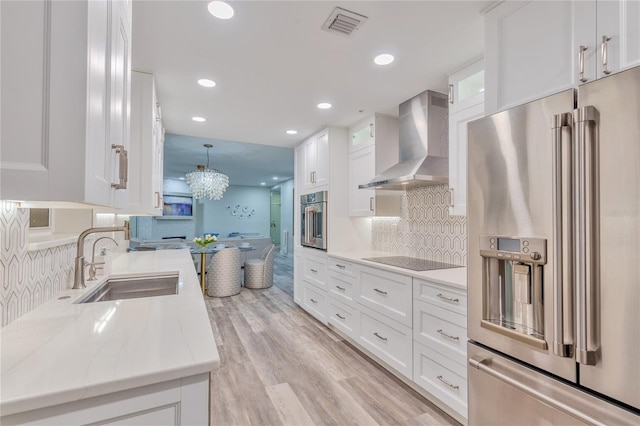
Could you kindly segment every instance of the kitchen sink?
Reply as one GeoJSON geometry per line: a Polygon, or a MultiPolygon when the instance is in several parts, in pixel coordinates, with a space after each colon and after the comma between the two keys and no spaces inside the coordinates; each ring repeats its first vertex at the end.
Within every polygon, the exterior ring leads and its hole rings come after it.
{"type": "Polygon", "coordinates": [[[76,303],[88,303],[157,296],[172,295],[178,294],[179,288],[179,275],[176,271],[175,273],[165,273],[161,275],[129,276],[121,276],[109,278],[76,303]]]}

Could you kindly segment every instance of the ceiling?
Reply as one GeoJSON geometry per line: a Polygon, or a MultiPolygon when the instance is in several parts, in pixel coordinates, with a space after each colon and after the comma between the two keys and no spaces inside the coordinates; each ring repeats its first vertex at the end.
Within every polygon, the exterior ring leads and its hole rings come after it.
{"type": "MultiPolygon", "coordinates": [[[[269,152],[273,147],[292,147],[328,125],[346,127],[374,112],[397,115],[397,104],[427,89],[446,92],[448,74],[483,54],[483,17],[480,12],[491,1],[227,1],[235,10],[234,18],[227,20],[217,19],[207,12],[208,1],[138,1],[133,3],[132,68],[155,73],[158,97],[162,107],[164,124],[168,133],[214,139],[213,165],[224,171],[244,170],[246,176],[257,170],[248,166],[244,152],[239,156],[239,145],[221,143],[226,140],[264,145],[264,154],[254,154],[261,149],[253,145],[246,147],[250,155],[271,159],[262,165],[270,164],[282,151],[269,152]],[[320,28],[336,6],[367,16],[368,20],[349,38],[324,31],[320,28]],[[392,64],[383,67],[373,64],[373,57],[380,53],[392,53],[396,58],[392,64]],[[218,84],[212,88],[200,87],[196,81],[201,78],[210,78],[218,84]],[[320,110],[315,106],[320,102],[329,102],[334,106],[328,110],[320,110]],[[190,119],[194,116],[204,117],[207,121],[199,124],[190,119]],[[297,129],[298,135],[285,135],[287,129],[297,129]]],[[[205,158],[204,140],[184,139],[199,148],[190,146],[181,153],[180,140],[170,140],[167,146],[165,177],[175,177],[191,170],[205,158]]],[[[230,179],[233,185],[243,182],[239,177],[230,179]]],[[[293,165],[291,161],[287,177],[293,177],[293,165]]]]}

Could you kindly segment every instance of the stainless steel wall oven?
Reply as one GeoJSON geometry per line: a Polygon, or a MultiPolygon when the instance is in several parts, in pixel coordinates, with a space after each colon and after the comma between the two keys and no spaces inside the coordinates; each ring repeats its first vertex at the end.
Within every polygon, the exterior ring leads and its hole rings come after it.
{"type": "Polygon", "coordinates": [[[327,251],[327,190],[314,193],[301,195],[301,245],[327,251]]]}

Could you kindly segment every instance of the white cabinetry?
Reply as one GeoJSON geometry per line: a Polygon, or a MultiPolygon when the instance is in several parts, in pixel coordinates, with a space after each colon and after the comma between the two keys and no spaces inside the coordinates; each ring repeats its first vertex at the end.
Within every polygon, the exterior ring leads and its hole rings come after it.
{"type": "Polygon", "coordinates": [[[127,167],[125,157],[129,144],[131,28],[131,2],[114,0],[62,2],[41,1],[19,2],[1,2],[2,69],[1,73],[3,122],[1,133],[2,142],[1,185],[2,198],[38,202],[70,202],[124,208],[128,201],[127,190],[118,188],[125,182],[127,167]]]}
{"type": "Polygon", "coordinates": [[[129,204],[126,210],[127,214],[162,215],[163,206],[162,199],[164,130],[162,124],[161,110],[156,95],[153,75],[148,73],[133,71],[132,75],[131,102],[131,139],[129,181],[129,204]]]}
{"type": "Polygon", "coordinates": [[[327,321],[352,339],[357,340],[360,320],[360,312],[355,303],[354,296],[355,288],[359,271],[352,263],[331,257],[328,257],[328,269],[329,273],[328,286],[328,314],[327,321]]]}
{"type": "Polygon", "coordinates": [[[466,293],[438,283],[414,279],[413,286],[414,297],[413,304],[413,381],[464,417],[467,415],[466,322],[466,293]]]}
{"type": "Polygon", "coordinates": [[[485,26],[486,112],[493,113],[607,75],[640,63],[640,4],[639,0],[577,1],[532,2],[503,2],[486,14],[485,26]]]}
{"type": "Polygon", "coordinates": [[[302,190],[314,189],[329,184],[329,140],[327,131],[323,131],[313,136],[303,143],[298,149],[302,150],[302,158],[300,175],[303,179],[302,190]]]}
{"type": "Polygon", "coordinates": [[[400,216],[401,199],[398,192],[378,191],[371,189],[359,189],[358,186],[371,180],[377,173],[381,172],[395,164],[398,159],[398,118],[375,114],[349,128],[349,152],[348,157],[349,183],[349,216],[400,216]]]}
{"type": "Polygon", "coordinates": [[[294,300],[304,309],[325,325],[327,321],[327,257],[325,252],[319,250],[309,249],[304,249],[299,246],[296,250],[294,269],[294,300]]]}
{"type": "Polygon", "coordinates": [[[449,75],[449,165],[450,215],[466,215],[467,183],[467,122],[484,116],[484,60],[480,59],[449,75]]]}

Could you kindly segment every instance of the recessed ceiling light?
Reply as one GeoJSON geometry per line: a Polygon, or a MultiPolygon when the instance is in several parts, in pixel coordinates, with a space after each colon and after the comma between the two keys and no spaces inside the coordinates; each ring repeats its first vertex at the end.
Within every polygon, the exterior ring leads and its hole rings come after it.
{"type": "Polygon", "coordinates": [[[259,184],[263,186],[267,184],[265,182],[261,182],[261,183],[259,184]]]}
{"type": "Polygon", "coordinates": [[[215,17],[222,19],[230,19],[234,14],[234,10],[230,5],[223,1],[213,1],[208,4],[208,9],[211,14],[215,17]]]}
{"type": "Polygon", "coordinates": [[[329,103],[320,103],[316,106],[320,109],[328,109],[332,107],[333,106],[329,103]]]}
{"type": "Polygon", "coordinates": [[[204,87],[210,88],[216,86],[216,82],[212,80],[208,79],[199,79],[198,82],[198,84],[204,87]]]}
{"type": "Polygon", "coordinates": [[[204,122],[207,120],[203,117],[195,116],[191,118],[193,119],[192,120],[196,122],[204,122]]]}
{"type": "Polygon", "coordinates": [[[290,135],[294,135],[298,133],[297,131],[292,129],[293,130],[287,130],[286,133],[290,135]]]}
{"type": "Polygon", "coordinates": [[[275,176],[271,179],[276,180],[278,180],[278,178],[279,177],[275,176]]]}
{"type": "Polygon", "coordinates": [[[393,62],[394,60],[394,56],[390,54],[380,54],[374,58],[374,62],[379,65],[387,65],[393,62]]]}

